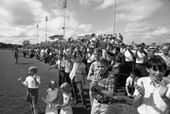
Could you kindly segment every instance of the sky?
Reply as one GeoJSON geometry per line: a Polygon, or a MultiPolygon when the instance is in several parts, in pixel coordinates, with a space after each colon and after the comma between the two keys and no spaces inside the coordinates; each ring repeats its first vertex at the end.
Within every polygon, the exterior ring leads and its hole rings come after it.
{"type": "MultiPolygon", "coordinates": [[[[166,43],[170,42],[170,0],[67,0],[67,8],[65,8],[65,34],[66,38],[71,37],[75,37],[81,35],[94,33],[97,34],[107,34],[113,33],[114,29],[113,24],[115,18],[115,31],[117,34],[120,33],[123,35],[125,44],[129,44],[133,41],[136,43],[141,43],[143,42],[147,44],[155,43],[158,44],[166,43]]],[[[22,44],[23,41],[28,40],[33,44],[42,42],[46,41],[46,32],[47,34],[47,40],[50,41],[48,37],[58,34],[59,35],[63,35],[64,17],[63,0],[0,0],[0,42],[7,43],[18,44],[22,44]],[[46,15],[48,17],[48,21],[45,20],[46,15]],[[38,28],[36,27],[38,23],[38,28]]]]}

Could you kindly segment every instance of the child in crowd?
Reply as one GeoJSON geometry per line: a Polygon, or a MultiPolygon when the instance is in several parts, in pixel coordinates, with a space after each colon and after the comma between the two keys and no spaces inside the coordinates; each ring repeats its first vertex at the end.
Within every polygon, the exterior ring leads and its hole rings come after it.
{"type": "Polygon", "coordinates": [[[29,67],[28,71],[29,77],[28,75],[23,83],[21,76],[18,80],[23,86],[27,88],[27,102],[30,102],[30,104],[32,111],[33,114],[38,114],[37,110],[38,94],[39,85],[41,84],[40,78],[41,77],[37,75],[38,68],[36,66],[33,66],[29,67]]]}
{"type": "Polygon", "coordinates": [[[143,114],[170,114],[170,84],[163,78],[166,71],[166,67],[167,67],[166,63],[163,59],[158,56],[156,56],[148,60],[147,64],[146,62],[147,70],[149,72],[149,76],[140,78],[138,79],[134,94],[134,106],[138,107],[137,108],[138,113],[143,114]]]}
{"type": "MultiPolygon", "coordinates": [[[[99,70],[98,65],[100,60],[102,56],[102,50],[100,48],[96,48],[94,52],[94,56],[95,60],[90,66],[90,68],[87,76],[87,80],[91,81],[90,82],[90,84],[93,79],[95,72],[98,72],[99,70]]],[[[91,106],[92,106],[93,101],[94,97],[92,94],[92,93],[89,89],[89,94],[91,106]]]]}
{"type": "Polygon", "coordinates": [[[75,57],[72,57],[73,61],[73,67],[71,71],[69,76],[72,82],[73,88],[74,97],[76,101],[77,104],[78,102],[77,88],[79,90],[82,103],[83,107],[86,108],[87,108],[85,101],[84,93],[82,92],[84,92],[83,89],[83,84],[85,84],[86,70],[85,71],[86,66],[82,61],[82,56],[83,58],[82,52],[79,50],[75,51],[75,52],[73,56],[75,57]]]}
{"type": "Polygon", "coordinates": [[[63,96],[63,103],[61,104],[57,104],[56,107],[61,109],[60,112],[60,114],[73,114],[72,108],[71,103],[72,105],[73,96],[72,98],[71,88],[70,84],[67,82],[63,83],[60,87],[61,92],[62,90],[63,96]]]}
{"type": "Polygon", "coordinates": [[[46,90],[46,94],[45,99],[43,96],[42,98],[47,105],[46,104],[46,109],[45,114],[58,114],[58,109],[54,106],[57,104],[62,104],[62,94],[57,87],[57,85],[56,81],[52,80],[51,80],[49,84],[49,88],[46,90]]]}
{"type": "Polygon", "coordinates": [[[55,65],[49,66],[49,70],[53,68],[55,68],[59,69],[59,87],[63,82],[67,81],[65,79],[65,60],[62,52],[61,54],[60,52],[59,56],[58,60],[57,60],[55,65]]]}
{"type": "Polygon", "coordinates": [[[135,95],[133,95],[135,88],[136,83],[137,84],[138,77],[135,76],[135,71],[133,71],[129,74],[131,75],[126,79],[126,82],[125,89],[128,97],[132,97],[135,95]]]}

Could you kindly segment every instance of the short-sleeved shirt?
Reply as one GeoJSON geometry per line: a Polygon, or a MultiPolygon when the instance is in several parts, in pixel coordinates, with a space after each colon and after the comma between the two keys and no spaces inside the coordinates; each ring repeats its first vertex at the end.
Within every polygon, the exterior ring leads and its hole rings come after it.
{"type": "Polygon", "coordinates": [[[40,83],[41,85],[40,76],[36,75],[33,76],[30,76],[26,77],[25,81],[23,82],[25,86],[28,86],[26,87],[30,88],[34,89],[39,88],[40,83]],[[39,84],[36,86],[34,78],[36,76],[36,80],[39,84]]]}
{"type": "Polygon", "coordinates": [[[71,71],[69,76],[72,81],[74,79],[75,82],[82,81],[84,80],[84,76],[86,71],[85,72],[86,65],[82,62],[83,63],[75,62],[73,65],[73,67],[71,71]]]}
{"type": "Polygon", "coordinates": [[[131,86],[136,87],[134,86],[138,84],[137,83],[138,77],[132,78],[130,75],[126,80],[126,86],[133,87],[131,86]],[[133,81],[134,79],[134,83],[133,85],[133,81]]]}
{"type": "MultiPolygon", "coordinates": [[[[159,93],[159,85],[158,87],[153,85],[153,83],[150,78],[151,77],[143,77],[138,79],[137,84],[143,88],[144,88],[144,92],[145,94],[143,98],[142,102],[138,108],[137,109],[140,114],[165,114],[166,111],[169,107],[168,106],[163,100],[160,96],[159,93]]],[[[167,85],[169,88],[166,94],[167,97],[170,98],[170,84],[167,85]]],[[[135,89],[134,95],[138,95],[139,93],[137,89],[135,89]]]]}
{"type": "Polygon", "coordinates": [[[99,70],[98,67],[99,62],[97,61],[93,62],[90,66],[90,67],[88,75],[90,77],[94,77],[94,74],[99,70]]]}
{"type": "MultiPolygon", "coordinates": [[[[103,88],[103,89],[110,90],[115,90],[115,86],[116,82],[114,74],[111,72],[107,71],[102,77],[99,73],[96,73],[92,81],[92,83],[93,83],[97,82],[99,86],[103,88]]],[[[94,93],[96,100],[101,100],[105,101],[110,99],[110,98],[100,93],[99,91],[95,91],[94,93]]]]}

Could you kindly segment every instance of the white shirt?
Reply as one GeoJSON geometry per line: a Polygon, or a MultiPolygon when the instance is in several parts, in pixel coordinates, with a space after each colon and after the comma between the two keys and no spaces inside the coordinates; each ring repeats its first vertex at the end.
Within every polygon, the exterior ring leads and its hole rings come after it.
{"type": "MultiPolygon", "coordinates": [[[[140,114],[165,114],[166,110],[168,109],[168,105],[163,101],[159,94],[159,87],[154,86],[150,78],[151,77],[143,77],[139,79],[138,78],[137,84],[145,89],[144,90],[145,95],[144,95],[142,103],[138,107],[137,109],[140,114]]],[[[169,89],[168,90],[166,94],[167,97],[170,98],[170,84],[168,84],[169,89]]],[[[139,93],[137,89],[135,89],[134,95],[138,95],[139,93]]]]}
{"type": "MultiPolygon", "coordinates": [[[[132,85],[133,81],[133,79],[130,75],[126,80],[126,86],[128,86],[132,87],[133,83],[132,85]]],[[[134,88],[135,86],[136,84],[137,86],[137,82],[138,78],[136,76],[134,79],[134,88]]]]}
{"type": "Polygon", "coordinates": [[[145,54],[138,51],[137,52],[136,63],[142,63],[140,64],[144,63],[145,54]]]}
{"type": "Polygon", "coordinates": [[[133,57],[129,51],[127,50],[125,51],[124,52],[125,60],[126,62],[130,62],[133,61],[133,57]]]}
{"type": "Polygon", "coordinates": [[[39,88],[40,83],[41,85],[40,76],[36,75],[32,76],[30,76],[26,77],[25,81],[23,82],[25,86],[28,86],[26,87],[30,88],[34,89],[39,88]],[[36,81],[39,83],[37,87],[35,84],[35,80],[34,79],[36,76],[36,81]]]}

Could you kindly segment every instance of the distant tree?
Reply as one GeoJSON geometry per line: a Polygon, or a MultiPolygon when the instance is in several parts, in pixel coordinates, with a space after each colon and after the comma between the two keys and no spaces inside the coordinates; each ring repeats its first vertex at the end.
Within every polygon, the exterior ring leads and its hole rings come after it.
{"type": "Polygon", "coordinates": [[[24,40],[22,43],[23,48],[24,47],[28,47],[31,46],[30,41],[28,40],[24,40]]]}

